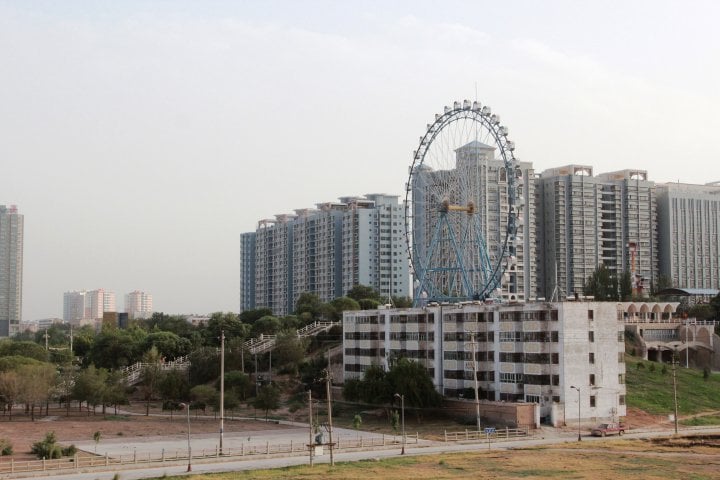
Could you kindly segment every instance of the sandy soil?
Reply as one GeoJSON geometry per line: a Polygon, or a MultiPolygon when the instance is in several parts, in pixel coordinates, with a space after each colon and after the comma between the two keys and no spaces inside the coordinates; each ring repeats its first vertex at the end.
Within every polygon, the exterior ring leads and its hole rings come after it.
{"type": "MultiPolygon", "coordinates": [[[[104,418],[103,414],[89,415],[85,412],[71,411],[69,418],[64,409],[55,411],[51,407],[50,416],[37,418],[34,422],[24,416],[14,416],[11,422],[7,416],[0,416],[0,438],[7,438],[12,442],[15,460],[35,458],[30,454],[31,444],[43,439],[47,432],[54,431],[61,445],[66,446],[80,441],[85,442],[92,441],[94,432],[100,431],[101,439],[120,438],[141,438],[163,436],[183,436],[187,433],[186,416],[175,414],[172,420],[168,417],[136,415],[112,415],[110,409],[104,418]]],[[[271,422],[226,420],[224,426],[225,432],[277,429],[288,428],[271,422]]],[[[192,433],[211,433],[219,431],[219,423],[211,416],[203,418],[192,416],[192,433]]]]}

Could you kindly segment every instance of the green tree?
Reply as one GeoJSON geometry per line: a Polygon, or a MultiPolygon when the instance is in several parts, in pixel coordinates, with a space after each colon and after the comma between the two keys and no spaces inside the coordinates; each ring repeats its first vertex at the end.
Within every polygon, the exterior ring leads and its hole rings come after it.
{"type": "Polygon", "coordinates": [[[399,296],[393,296],[392,299],[393,304],[395,308],[408,308],[412,307],[413,302],[411,298],[406,296],[401,297],[399,296]]]}
{"type": "MultiPolygon", "coordinates": [[[[232,391],[239,400],[246,400],[252,389],[252,383],[248,375],[240,371],[230,371],[225,373],[225,391],[232,391]]],[[[216,383],[216,388],[219,389],[219,380],[216,383]]]]}
{"type": "Polygon", "coordinates": [[[49,401],[51,391],[56,381],[56,372],[54,366],[50,364],[45,363],[38,365],[23,365],[18,370],[18,374],[20,382],[20,391],[18,396],[18,400],[24,403],[27,409],[29,405],[32,420],[35,421],[35,408],[39,405],[42,411],[42,405],[49,401]]]}
{"type": "Polygon", "coordinates": [[[96,336],[88,355],[88,358],[92,364],[99,368],[105,368],[109,370],[116,369],[133,364],[140,360],[142,355],[144,342],[147,335],[145,331],[139,328],[132,328],[127,330],[113,329],[106,329],[96,336]]]}
{"type": "Polygon", "coordinates": [[[359,304],[362,310],[373,310],[378,308],[382,303],[378,300],[372,299],[366,298],[368,299],[362,299],[358,301],[359,304]]]}
{"type": "Polygon", "coordinates": [[[696,304],[689,309],[688,316],[700,320],[709,320],[715,318],[715,311],[713,307],[709,304],[696,304]]]}
{"type": "Polygon", "coordinates": [[[105,391],[107,384],[108,372],[104,369],[99,369],[92,365],[81,371],[77,376],[72,389],[72,398],[78,401],[81,409],[82,403],[86,402],[89,415],[91,405],[94,413],[95,407],[104,403],[105,395],[105,391]]]}
{"type": "Polygon", "coordinates": [[[15,356],[21,356],[35,359],[42,362],[48,362],[48,354],[44,347],[32,341],[17,341],[10,339],[0,340],[0,357],[15,356]]]}
{"type": "Polygon", "coordinates": [[[620,297],[620,301],[630,301],[632,298],[632,282],[631,275],[629,271],[624,271],[621,276],[619,281],[620,297]]]}
{"type": "Polygon", "coordinates": [[[20,379],[18,373],[14,370],[9,370],[7,371],[0,371],[0,398],[8,412],[9,416],[9,420],[12,420],[12,409],[20,395],[21,387],[20,379]]]}
{"type": "Polygon", "coordinates": [[[150,401],[157,395],[162,372],[160,364],[160,357],[156,348],[152,347],[143,357],[143,362],[144,364],[141,371],[141,388],[143,400],[146,402],[146,416],[149,416],[150,401]]]}
{"type": "Polygon", "coordinates": [[[593,295],[596,301],[615,301],[619,300],[618,289],[618,280],[603,263],[601,264],[588,279],[584,289],[584,295],[593,295]]]}
{"type": "Polygon", "coordinates": [[[295,331],[286,331],[279,334],[276,339],[276,346],[273,352],[273,362],[277,368],[292,367],[296,370],[305,357],[308,339],[299,339],[295,331]]]}
{"type": "Polygon", "coordinates": [[[310,292],[306,292],[301,294],[298,298],[295,311],[296,315],[302,316],[304,314],[311,319],[315,319],[319,317],[321,312],[322,303],[317,294],[310,292]]]}
{"type": "Polygon", "coordinates": [[[254,408],[265,411],[265,419],[267,422],[269,411],[273,411],[278,409],[280,405],[280,390],[275,385],[269,384],[261,386],[256,397],[252,403],[254,408]]]}
{"type": "Polygon", "coordinates": [[[116,370],[108,373],[105,379],[105,384],[102,401],[103,403],[103,416],[106,412],[106,406],[114,406],[116,415],[118,405],[124,405],[128,403],[128,396],[126,384],[121,371],[116,370]]]}
{"type": "Polygon", "coordinates": [[[154,347],[156,348],[161,357],[171,360],[188,354],[190,352],[191,344],[190,340],[183,338],[172,332],[166,331],[156,331],[148,334],[144,341],[143,350],[147,351],[154,347]]]}
{"type": "Polygon", "coordinates": [[[207,345],[215,345],[219,346],[220,342],[221,331],[223,331],[227,340],[237,337],[245,338],[248,334],[249,326],[241,322],[237,314],[230,312],[225,313],[221,312],[216,312],[211,315],[205,330],[207,345]]]}
{"type": "Polygon", "coordinates": [[[192,409],[199,409],[204,411],[208,405],[214,405],[217,401],[218,394],[217,390],[207,385],[198,385],[190,389],[190,397],[192,401],[192,409]]]}
{"type": "Polygon", "coordinates": [[[272,316],[266,316],[256,321],[253,325],[250,334],[251,337],[256,337],[262,334],[267,335],[273,335],[278,333],[282,327],[280,319],[276,317],[272,316]]]}
{"type": "Polygon", "coordinates": [[[57,439],[54,432],[48,432],[42,441],[36,442],[32,445],[31,452],[41,459],[57,459],[62,457],[62,449],[57,443],[57,439]]]}
{"type": "Polygon", "coordinates": [[[182,400],[186,400],[189,396],[190,389],[188,379],[187,372],[175,369],[162,371],[158,383],[158,391],[163,401],[167,402],[168,401],[178,402],[182,400]]]}
{"type": "Polygon", "coordinates": [[[368,299],[374,300],[378,302],[384,301],[378,291],[371,287],[359,284],[351,288],[348,292],[346,296],[360,302],[361,300],[368,299]]]}
{"type": "Polygon", "coordinates": [[[219,364],[219,353],[215,347],[204,347],[194,351],[189,355],[190,365],[189,369],[190,385],[198,385],[213,381],[219,376],[220,365],[219,364]]]}
{"type": "Polygon", "coordinates": [[[258,309],[247,310],[240,313],[240,319],[244,324],[251,325],[261,318],[267,316],[272,316],[273,312],[270,308],[256,308],[258,309]]]}
{"type": "Polygon", "coordinates": [[[361,310],[360,304],[355,300],[349,297],[339,297],[329,302],[333,309],[332,319],[336,321],[342,319],[344,310],[345,311],[361,310]]]}
{"type": "Polygon", "coordinates": [[[440,394],[436,391],[429,373],[427,369],[418,362],[404,358],[400,358],[390,369],[387,375],[387,381],[394,395],[396,393],[404,396],[406,405],[419,408],[436,407],[441,404],[442,398],[440,394]]]}

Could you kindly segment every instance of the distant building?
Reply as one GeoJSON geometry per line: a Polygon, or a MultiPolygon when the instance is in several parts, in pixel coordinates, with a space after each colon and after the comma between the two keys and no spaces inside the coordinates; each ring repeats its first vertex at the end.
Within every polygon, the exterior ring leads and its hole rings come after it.
{"type": "Polygon", "coordinates": [[[255,308],[255,246],[256,232],[248,232],[240,235],[240,287],[239,291],[240,301],[240,313],[247,310],[251,310],[255,308]]]}
{"type": "Polygon", "coordinates": [[[146,319],[151,317],[153,312],[153,302],[152,295],[142,291],[136,290],[125,295],[125,311],[128,315],[129,319],[146,319]]]}
{"type": "Polygon", "coordinates": [[[570,165],[543,171],[537,182],[537,210],[539,270],[542,274],[539,279],[539,295],[550,299],[555,293],[560,298],[582,293],[588,278],[602,264],[619,277],[624,271],[635,275],[633,281],[637,294],[647,295],[658,278],[658,259],[657,212],[655,184],[647,179],[647,172],[640,170],[626,170],[593,176],[592,167],[583,165],[570,165]]]}
{"type": "Polygon", "coordinates": [[[660,251],[660,272],[669,279],[673,287],[697,289],[720,289],[720,182],[703,185],[672,183],[659,184],[657,188],[658,208],[658,224],[660,251]]]}
{"type": "Polygon", "coordinates": [[[23,249],[24,243],[24,216],[18,213],[17,207],[13,205],[8,206],[0,205],[0,337],[8,337],[18,333],[22,314],[23,249]]]}
{"type": "Polygon", "coordinates": [[[104,312],[117,312],[115,293],[102,289],[89,291],[77,291],[65,292],[63,298],[63,320],[74,325],[94,324],[98,320],[102,320],[104,312]]]}
{"type": "Polygon", "coordinates": [[[317,294],[321,301],[326,302],[344,295],[355,285],[362,284],[376,289],[383,298],[409,295],[409,272],[404,236],[404,205],[398,202],[398,196],[369,194],[364,197],[341,197],[340,201],[317,204],[315,209],[297,209],[294,214],[276,215],[274,219],[261,220],[256,231],[240,235],[240,310],[264,307],[271,308],[276,315],[283,315],[293,312],[299,296],[307,292],[317,294]]]}

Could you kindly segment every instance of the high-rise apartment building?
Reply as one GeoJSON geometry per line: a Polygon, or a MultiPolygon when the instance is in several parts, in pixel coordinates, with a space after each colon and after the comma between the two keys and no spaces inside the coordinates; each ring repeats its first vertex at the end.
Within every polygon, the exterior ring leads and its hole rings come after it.
{"type": "MultiPolygon", "coordinates": [[[[491,268],[501,263],[507,274],[501,280],[499,297],[505,300],[522,301],[535,295],[537,288],[536,283],[535,196],[535,175],[531,162],[518,162],[515,172],[506,172],[505,163],[495,157],[495,148],[477,141],[473,141],[455,150],[456,161],[453,169],[433,171],[427,167],[417,171],[412,189],[413,205],[414,257],[420,259],[428,259],[427,270],[442,271],[444,267],[458,264],[458,253],[447,245],[438,245],[438,227],[446,213],[435,207],[436,203],[444,201],[459,205],[474,205],[479,223],[477,227],[484,240],[491,268]],[[517,231],[508,238],[508,175],[513,175],[515,180],[515,206],[518,210],[517,231]],[[455,197],[447,199],[432,198],[432,192],[437,185],[446,185],[455,197]],[[501,260],[504,250],[508,252],[513,261],[501,260]]],[[[449,292],[453,286],[463,283],[459,273],[442,273],[429,282],[443,282],[430,288],[449,292]]],[[[488,280],[482,277],[481,270],[476,268],[469,275],[474,291],[480,291],[488,280]]],[[[417,279],[417,288],[424,290],[413,294],[434,296],[423,284],[428,279],[417,279]]],[[[458,240],[468,233],[456,230],[453,234],[458,240]]],[[[468,252],[462,252],[466,256],[479,254],[468,252]]],[[[473,249],[477,242],[471,242],[473,249]]]]}
{"type": "Polygon", "coordinates": [[[63,302],[63,321],[78,325],[90,323],[96,320],[102,320],[104,312],[117,312],[115,292],[106,291],[103,289],[88,291],[73,291],[64,293],[63,302]]]}
{"type": "Polygon", "coordinates": [[[153,304],[152,295],[142,291],[136,290],[125,295],[125,311],[130,319],[146,319],[151,317],[153,312],[153,304]]]}
{"type": "Polygon", "coordinates": [[[256,236],[255,232],[247,232],[240,235],[240,249],[239,253],[240,261],[240,286],[239,290],[240,304],[239,312],[250,310],[255,308],[255,242],[256,236]]]}
{"type": "Polygon", "coordinates": [[[660,272],[668,278],[673,286],[679,288],[720,289],[720,181],[705,185],[695,185],[675,183],[658,184],[657,189],[659,241],[660,247],[660,272]]]}
{"type": "Polygon", "coordinates": [[[307,292],[316,293],[321,300],[326,302],[343,295],[355,285],[361,284],[373,287],[384,297],[409,295],[408,265],[403,233],[403,205],[399,203],[397,196],[371,194],[364,197],[342,197],[340,201],[317,204],[315,209],[297,209],[294,214],[278,215],[273,219],[260,220],[257,231],[241,235],[240,287],[241,309],[270,307],[277,316],[293,312],[300,294],[307,292]],[[254,304],[250,299],[253,292],[254,304]]]}
{"type": "Polygon", "coordinates": [[[7,337],[18,333],[22,314],[22,292],[24,229],[24,216],[18,213],[17,207],[13,205],[9,206],[0,205],[0,337],[7,337]]]}
{"type": "Polygon", "coordinates": [[[593,176],[592,167],[583,165],[569,165],[544,171],[537,181],[538,268],[542,274],[539,279],[539,295],[549,298],[557,294],[558,298],[582,293],[588,279],[601,263],[619,277],[624,272],[634,273],[633,284],[638,295],[646,294],[658,278],[658,263],[657,210],[654,182],[648,181],[647,172],[639,170],[626,170],[593,176]]]}

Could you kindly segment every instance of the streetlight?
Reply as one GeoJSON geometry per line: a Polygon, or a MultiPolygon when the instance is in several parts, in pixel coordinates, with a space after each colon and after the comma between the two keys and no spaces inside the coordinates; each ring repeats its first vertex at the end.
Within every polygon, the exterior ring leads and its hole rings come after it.
{"type": "Polygon", "coordinates": [[[401,418],[402,440],[402,444],[401,455],[405,455],[405,446],[406,442],[404,412],[404,393],[403,395],[396,393],[393,397],[401,399],[401,418]]]}
{"type": "Polygon", "coordinates": [[[192,456],[190,436],[191,435],[190,428],[190,405],[185,403],[180,403],[180,406],[184,409],[186,409],[187,415],[187,433],[188,455],[188,461],[187,472],[192,472],[192,466],[191,462],[192,456]]]}
{"type": "Polygon", "coordinates": [[[581,422],[580,424],[581,418],[581,391],[579,387],[574,386],[570,386],[571,389],[573,389],[577,390],[578,394],[578,441],[581,441],[581,422]]]}

